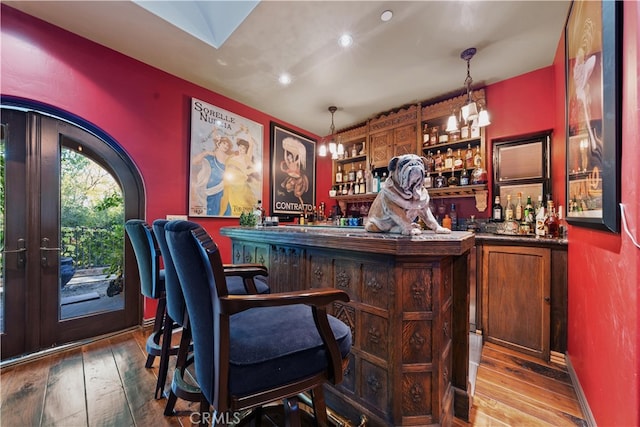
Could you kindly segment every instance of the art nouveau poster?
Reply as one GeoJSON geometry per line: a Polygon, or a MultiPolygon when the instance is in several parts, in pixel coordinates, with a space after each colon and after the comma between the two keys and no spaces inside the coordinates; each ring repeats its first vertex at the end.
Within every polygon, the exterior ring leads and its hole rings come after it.
{"type": "Polygon", "coordinates": [[[243,211],[252,212],[258,200],[262,200],[263,176],[262,166],[263,144],[263,125],[200,100],[192,98],[191,114],[190,175],[189,182],[189,216],[238,217],[243,211]]]}

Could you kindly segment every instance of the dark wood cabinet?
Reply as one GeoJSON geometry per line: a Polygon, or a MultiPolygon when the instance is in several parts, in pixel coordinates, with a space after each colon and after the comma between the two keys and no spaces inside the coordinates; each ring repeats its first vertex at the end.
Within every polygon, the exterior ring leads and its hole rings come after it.
{"type": "Polygon", "coordinates": [[[530,242],[509,242],[509,238],[487,241],[480,237],[477,242],[476,267],[478,271],[477,327],[482,330],[484,340],[508,347],[527,354],[549,361],[553,352],[563,355],[566,351],[567,289],[566,244],[559,244],[557,240],[541,240],[521,238],[530,242]]]}

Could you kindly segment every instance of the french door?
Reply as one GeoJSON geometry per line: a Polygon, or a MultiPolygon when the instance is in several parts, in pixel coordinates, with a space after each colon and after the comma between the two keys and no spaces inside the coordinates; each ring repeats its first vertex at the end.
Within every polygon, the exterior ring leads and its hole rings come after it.
{"type": "Polygon", "coordinates": [[[124,233],[117,233],[127,218],[141,217],[143,196],[140,180],[130,161],[94,134],[63,120],[34,112],[2,108],[2,136],[3,160],[1,230],[0,310],[1,350],[3,359],[120,330],[139,324],[142,316],[138,280],[112,282],[117,277],[137,278],[132,252],[124,240],[124,233]],[[73,227],[73,232],[64,231],[62,226],[74,206],[63,209],[65,203],[90,203],[90,199],[111,199],[120,201],[121,213],[107,232],[114,249],[107,256],[120,254],[120,260],[96,260],[97,248],[106,244],[106,238],[90,226],[73,227]],[[91,190],[81,190],[84,199],[74,202],[68,192],[79,191],[75,186],[87,181],[89,174],[92,180],[91,190]],[[107,283],[110,290],[106,296],[107,283]]]}

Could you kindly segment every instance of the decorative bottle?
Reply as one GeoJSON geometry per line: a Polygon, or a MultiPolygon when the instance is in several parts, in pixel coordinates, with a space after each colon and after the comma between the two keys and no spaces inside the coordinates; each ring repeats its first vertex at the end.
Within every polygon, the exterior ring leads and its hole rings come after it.
{"type": "Polygon", "coordinates": [[[338,169],[336,173],[335,180],[336,183],[342,183],[343,177],[342,168],[341,170],[341,165],[338,165],[338,169]]]}
{"type": "Polygon", "coordinates": [[[493,221],[498,222],[503,222],[504,220],[504,213],[503,208],[500,202],[500,196],[495,196],[495,198],[492,210],[492,217],[493,221]]]}

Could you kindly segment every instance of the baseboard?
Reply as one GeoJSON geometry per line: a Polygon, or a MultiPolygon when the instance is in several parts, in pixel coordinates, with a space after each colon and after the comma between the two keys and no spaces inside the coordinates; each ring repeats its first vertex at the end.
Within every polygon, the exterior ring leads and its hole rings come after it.
{"type": "Polygon", "coordinates": [[[584,416],[588,427],[596,427],[597,425],[589,406],[586,397],[578,379],[577,375],[571,363],[569,355],[565,353],[565,358],[567,369],[575,391],[578,398],[579,403],[584,416]]]}
{"type": "Polygon", "coordinates": [[[565,355],[561,353],[554,351],[550,351],[550,362],[556,364],[567,367],[566,366],[566,362],[565,355]]]}

